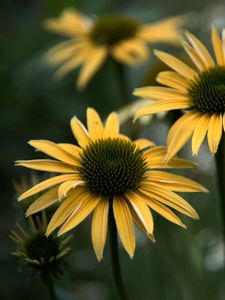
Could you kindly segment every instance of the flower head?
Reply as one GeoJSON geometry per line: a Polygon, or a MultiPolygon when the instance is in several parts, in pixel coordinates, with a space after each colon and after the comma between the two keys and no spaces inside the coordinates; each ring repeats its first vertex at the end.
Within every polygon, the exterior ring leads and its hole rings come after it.
{"type": "Polygon", "coordinates": [[[54,214],[47,228],[48,237],[56,228],[61,227],[57,235],[62,235],[75,227],[80,223],[92,212],[92,242],[98,261],[102,256],[107,234],[108,212],[112,209],[121,241],[124,247],[132,258],[134,254],[135,244],[134,221],[141,230],[153,240],[153,229],[154,225],[151,210],[155,211],[173,223],[185,227],[184,223],[168,208],[170,207],[194,219],[198,218],[196,211],[181,197],[177,195],[175,191],[188,192],[194,192],[207,191],[204,187],[189,179],[168,172],[153,170],[167,168],[191,168],[197,166],[193,163],[175,156],[166,167],[163,163],[167,148],[156,146],[149,140],[140,139],[133,142],[119,132],[119,121],[116,113],[111,113],[108,117],[104,127],[95,109],[87,108],[87,130],[81,122],[75,117],[71,120],[71,129],[79,145],[65,144],[56,144],[52,142],[43,140],[30,141],[29,144],[38,150],[54,158],[55,160],[44,159],[27,161],[17,161],[17,165],[24,166],[32,169],[58,173],[62,174],[41,182],[20,196],[18,200],[23,200],[33,195],[42,192],[41,196],[28,208],[27,215],[35,213],[57,202],[60,206],[54,214]]]}
{"type": "Polygon", "coordinates": [[[166,158],[166,162],[181,149],[188,140],[192,137],[192,149],[193,155],[197,154],[204,139],[207,134],[209,148],[212,153],[216,153],[222,134],[222,130],[225,126],[224,116],[225,110],[225,55],[224,40],[223,43],[215,27],[213,26],[211,35],[216,61],[216,63],[206,48],[195,36],[190,33],[186,32],[182,41],[182,45],[196,67],[195,69],[187,65],[180,60],[169,54],[159,51],[155,51],[156,56],[173,69],[173,71],[166,71],[158,74],[157,81],[168,87],[144,87],[136,90],[134,94],[156,101],[156,103],[143,108],[136,113],[136,118],[146,115],[168,110],[184,109],[188,111],[174,123],[169,132],[167,141],[168,145],[168,153],[166,158]]]}
{"type": "Polygon", "coordinates": [[[68,243],[71,237],[71,235],[65,239],[60,238],[60,239],[53,235],[46,237],[45,234],[47,226],[47,218],[45,212],[42,212],[42,218],[29,216],[30,231],[25,230],[21,225],[17,223],[17,231],[11,231],[10,238],[15,242],[16,246],[16,251],[12,253],[14,255],[20,258],[22,264],[30,267],[34,270],[39,272],[43,275],[47,272],[58,278],[62,275],[62,264],[64,256],[66,256],[70,250],[68,243]]]}
{"type": "Polygon", "coordinates": [[[79,12],[73,9],[65,9],[58,18],[48,19],[45,23],[46,30],[69,37],[69,40],[61,43],[49,50],[46,55],[47,61],[53,65],[60,65],[56,73],[56,77],[61,77],[78,67],[81,66],[81,70],[77,84],[78,88],[84,88],[93,75],[100,67],[107,57],[112,57],[123,64],[136,65],[148,59],[148,54],[147,43],[161,42],[172,43],[176,43],[182,21],[181,17],[174,17],[151,24],[142,24],[136,18],[123,16],[111,15],[102,16],[92,19],[83,15],[79,12]]]}

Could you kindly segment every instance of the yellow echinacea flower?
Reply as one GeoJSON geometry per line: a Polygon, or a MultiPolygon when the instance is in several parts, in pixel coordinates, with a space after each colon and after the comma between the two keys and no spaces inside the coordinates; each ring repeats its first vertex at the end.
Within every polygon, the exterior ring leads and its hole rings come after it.
{"type": "Polygon", "coordinates": [[[133,66],[147,60],[148,56],[148,51],[147,44],[156,42],[177,43],[177,38],[180,32],[180,27],[183,20],[181,17],[173,17],[150,24],[141,24],[136,18],[116,15],[107,15],[98,17],[92,19],[82,14],[76,10],[71,8],[64,10],[58,18],[48,19],[45,23],[45,28],[50,31],[68,37],[69,40],[58,44],[47,52],[46,57],[47,61],[52,65],[60,66],[56,72],[56,76],[60,78],[80,66],[81,70],[78,78],[77,87],[81,89],[84,88],[93,75],[107,58],[111,57],[115,60],[123,64],[127,64],[133,66]]]}
{"type": "Polygon", "coordinates": [[[157,75],[157,81],[167,87],[157,87],[153,86],[140,88],[135,90],[134,94],[138,96],[150,99],[156,102],[140,109],[136,114],[135,118],[164,111],[180,109],[187,110],[185,114],[176,121],[169,131],[167,140],[168,148],[168,152],[165,161],[169,161],[185,144],[192,136],[192,149],[193,155],[197,155],[200,147],[207,133],[209,147],[212,154],[216,153],[222,136],[222,130],[225,129],[225,37],[225,28],[223,31],[223,38],[221,39],[215,27],[213,25],[211,36],[216,62],[206,48],[195,36],[188,32],[185,33],[183,39],[181,40],[183,47],[196,67],[195,69],[187,65],[172,55],[159,51],[155,51],[156,56],[174,70],[161,72],[157,75]]]}
{"type": "Polygon", "coordinates": [[[133,258],[135,247],[134,221],[149,238],[154,239],[153,232],[154,224],[151,210],[155,211],[173,223],[185,227],[183,223],[172,211],[169,207],[197,220],[199,215],[186,201],[174,192],[198,192],[207,191],[204,187],[194,181],[181,176],[153,169],[174,168],[192,168],[196,166],[193,162],[175,157],[165,166],[163,162],[166,152],[166,147],[156,146],[146,139],[140,139],[133,142],[127,137],[119,133],[119,121],[116,113],[111,113],[108,117],[104,127],[97,112],[91,108],[87,108],[87,129],[75,116],[71,121],[71,129],[79,145],[67,144],[58,144],[44,140],[33,140],[28,143],[37,150],[54,158],[54,160],[46,159],[17,161],[17,165],[37,170],[60,173],[61,174],[48,179],[34,186],[19,197],[20,201],[39,193],[41,193],[40,197],[28,208],[27,215],[33,214],[57,202],[59,206],[48,225],[47,232],[48,237],[56,228],[61,227],[57,235],[62,235],[75,227],[80,223],[92,212],[92,244],[98,260],[102,259],[107,234],[108,212],[113,212],[116,225],[121,241],[128,254],[133,258]]]}

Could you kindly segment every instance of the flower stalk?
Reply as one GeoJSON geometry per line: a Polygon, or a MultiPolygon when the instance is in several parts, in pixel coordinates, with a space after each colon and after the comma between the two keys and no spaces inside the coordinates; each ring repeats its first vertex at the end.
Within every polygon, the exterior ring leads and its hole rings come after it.
{"type": "Polygon", "coordinates": [[[49,294],[51,300],[58,300],[58,298],[57,298],[54,286],[51,275],[48,271],[44,270],[42,270],[41,275],[42,280],[44,284],[48,290],[49,294]]]}
{"type": "Polygon", "coordinates": [[[110,200],[109,213],[109,238],[110,242],[111,258],[113,273],[115,284],[117,288],[118,293],[122,300],[129,300],[129,298],[126,292],[123,282],[121,270],[120,265],[119,253],[118,248],[118,243],[117,230],[114,216],[113,211],[112,203],[112,199],[110,200]]]}
{"type": "Polygon", "coordinates": [[[221,204],[222,220],[223,231],[224,241],[224,265],[225,263],[225,135],[223,134],[221,141],[219,145],[218,150],[215,157],[216,161],[217,169],[217,175],[219,187],[221,204]]]}
{"type": "Polygon", "coordinates": [[[129,96],[128,87],[127,74],[125,65],[115,60],[114,59],[116,71],[117,72],[118,84],[120,89],[120,93],[123,105],[126,106],[128,103],[129,105],[129,96]]]}

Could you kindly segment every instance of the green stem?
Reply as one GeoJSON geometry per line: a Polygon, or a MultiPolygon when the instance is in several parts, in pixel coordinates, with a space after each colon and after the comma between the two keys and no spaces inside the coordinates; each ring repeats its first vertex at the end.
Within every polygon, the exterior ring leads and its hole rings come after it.
{"type": "Polygon", "coordinates": [[[48,290],[49,294],[51,300],[58,300],[56,294],[53,283],[51,275],[48,271],[44,271],[41,273],[41,277],[44,284],[48,290]]]}
{"type": "Polygon", "coordinates": [[[129,99],[128,86],[126,70],[125,65],[119,62],[114,60],[117,73],[118,83],[120,87],[121,98],[122,98],[123,105],[127,105],[129,103],[129,99]]]}
{"type": "Polygon", "coordinates": [[[109,233],[110,243],[111,255],[111,259],[113,271],[114,280],[117,288],[118,293],[122,300],[129,300],[129,298],[125,290],[123,283],[121,272],[119,255],[118,246],[117,230],[114,217],[112,205],[112,201],[110,201],[109,218],[109,233]]]}
{"type": "Polygon", "coordinates": [[[225,261],[225,135],[223,134],[218,150],[215,157],[216,159],[217,170],[217,174],[219,186],[221,203],[222,221],[223,230],[224,240],[224,263],[225,261]]]}

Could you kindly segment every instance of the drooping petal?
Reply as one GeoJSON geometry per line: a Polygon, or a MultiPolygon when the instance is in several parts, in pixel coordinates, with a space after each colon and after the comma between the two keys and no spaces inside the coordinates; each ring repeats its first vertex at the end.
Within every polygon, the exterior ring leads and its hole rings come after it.
{"type": "Polygon", "coordinates": [[[19,160],[15,162],[16,164],[16,166],[21,166],[29,168],[36,170],[51,172],[62,173],[72,173],[76,171],[76,168],[72,166],[65,163],[52,160],[44,159],[39,159],[37,160],[19,160]]]}
{"type": "Polygon", "coordinates": [[[141,189],[141,193],[142,192],[149,196],[149,197],[175,209],[180,212],[190,217],[195,219],[199,219],[199,217],[197,213],[191,205],[181,197],[175,193],[169,190],[163,189],[162,187],[158,188],[154,187],[151,186],[151,188],[147,188],[141,189]]]}
{"type": "Polygon", "coordinates": [[[83,185],[85,184],[83,180],[82,182],[81,178],[80,180],[75,180],[77,181],[71,180],[67,181],[62,183],[58,188],[58,196],[59,200],[61,200],[66,197],[68,193],[70,190],[75,188],[76,186],[83,185]]]}
{"type": "Polygon", "coordinates": [[[203,114],[201,118],[199,120],[194,131],[194,133],[192,139],[192,151],[193,155],[197,155],[197,154],[202,143],[206,135],[206,133],[209,127],[210,116],[207,114],[203,114]]]}
{"type": "Polygon", "coordinates": [[[97,205],[101,200],[101,196],[97,196],[93,194],[94,195],[90,194],[89,195],[86,199],[82,201],[81,205],[75,210],[65,222],[62,226],[57,235],[58,236],[59,236],[65,233],[74,228],[79,224],[95,209],[97,205]]]}
{"type": "Polygon", "coordinates": [[[102,199],[98,204],[95,209],[93,214],[92,221],[91,231],[92,235],[92,242],[95,253],[98,260],[99,262],[103,257],[103,252],[106,240],[107,233],[108,215],[109,207],[109,203],[107,199],[102,199]]]}
{"type": "Polygon", "coordinates": [[[55,187],[46,192],[37,199],[31,204],[26,212],[26,216],[29,216],[40,211],[45,209],[50,206],[58,202],[58,187],[55,187]]]}
{"type": "Polygon", "coordinates": [[[82,123],[74,116],[71,120],[71,129],[73,133],[74,137],[75,137],[78,143],[81,147],[85,147],[91,140],[88,132],[82,123]]]}
{"type": "Polygon", "coordinates": [[[111,112],[106,121],[104,132],[105,137],[108,137],[113,138],[118,136],[119,132],[119,119],[117,113],[113,112],[111,112]]]}
{"type": "Polygon", "coordinates": [[[126,193],[126,197],[130,203],[139,219],[145,228],[148,235],[153,235],[154,224],[153,219],[148,207],[147,206],[143,200],[144,199],[141,199],[139,195],[134,192],[131,191],[126,193]]]}
{"type": "Polygon", "coordinates": [[[33,147],[42,152],[50,156],[68,164],[72,165],[77,166],[77,159],[65,151],[60,147],[56,144],[50,141],[46,140],[32,140],[27,143],[29,144],[33,147]]]}
{"type": "Polygon", "coordinates": [[[22,194],[18,199],[18,201],[20,201],[24,199],[34,195],[42,191],[59,184],[65,181],[70,180],[78,180],[78,176],[74,174],[68,174],[64,175],[61,175],[50,178],[39,183],[27,191],[22,194]]]}
{"type": "Polygon", "coordinates": [[[166,219],[173,223],[178,225],[184,228],[186,228],[186,225],[168,208],[162,204],[158,202],[153,199],[150,199],[146,196],[144,199],[147,205],[152,209],[162,216],[166,219]]]}
{"type": "Polygon", "coordinates": [[[92,108],[88,108],[87,111],[87,125],[89,134],[92,140],[93,139],[103,138],[104,131],[103,127],[102,122],[97,112],[92,108]]]}
{"type": "Polygon", "coordinates": [[[185,115],[178,119],[170,129],[167,139],[168,148],[167,155],[164,162],[168,162],[185,144],[190,138],[193,133],[198,121],[200,117],[198,113],[192,112],[190,112],[185,114],[185,115]]]}
{"type": "Polygon", "coordinates": [[[49,223],[46,231],[46,235],[48,236],[58,227],[65,222],[65,221],[85,200],[88,196],[88,189],[84,187],[79,187],[79,188],[69,195],[59,207],[54,214],[49,223]]]}
{"type": "Polygon", "coordinates": [[[188,66],[180,60],[169,54],[161,51],[155,50],[154,52],[157,57],[174,70],[178,72],[181,75],[188,79],[193,79],[197,74],[192,68],[188,66]]]}
{"type": "Polygon", "coordinates": [[[96,71],[98,70],[104,61],[108,53],[107,52],[107,48],[104,46],[93,46],[93,48],[90,52],[89,55],[86,56],[85,62],[84,62],[78,78],[77,84],[77,88],[79,89],[83,89],[96,71]]]}
{"type": "Polygon", "coordinates": [[[114,196],[113,201],[113,210],[116,224],[120,239],[125,249],[131,258],[133,257],[135,249],[135,235],[132,216],[129,207],[124,199],[119,197],[120,196],[114,196]]]}
{"type": "Polygon", "coordinates": [[[222,115],[220,114],[213,114],[210,119],[208,131],[208,142],[210,150],[213,154],[217,152],[218,147],[222,136],[222,115]]]}
{"type": "Polygon", "coordinates": [[[151,170],[149,179],[150,180],[146,179],[146,184],[144,180],[142,183],[143,186],[148,186],[149,184],[158,185],[169,189],[173,191],[188,192],[208,192],[208,191],[205,187],[198,183],[188,178],[178,175],[173,174],[163,171],[152,171],[151,170]]]}

